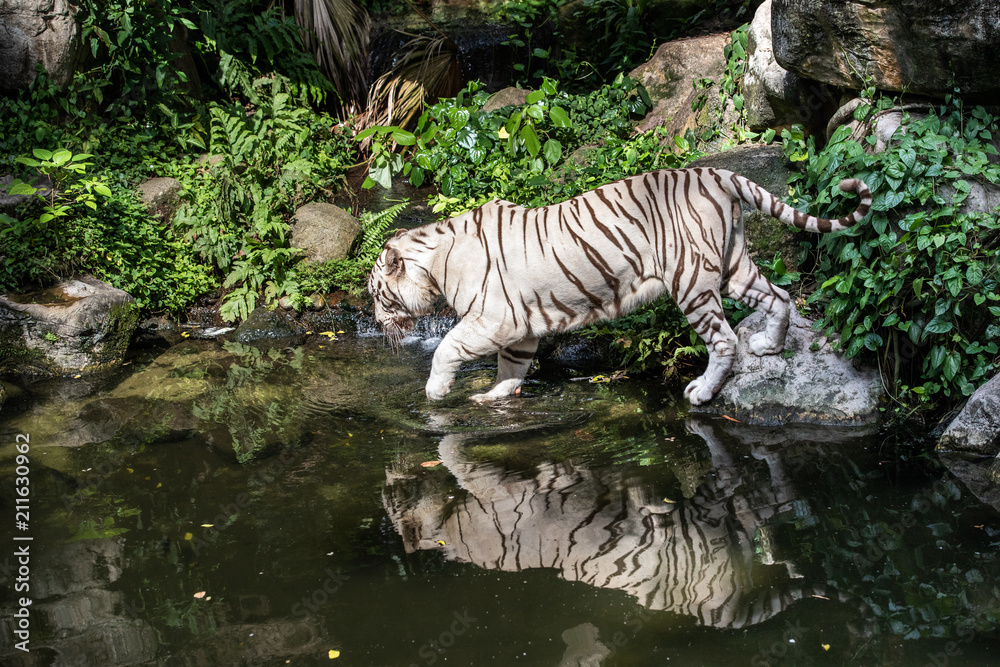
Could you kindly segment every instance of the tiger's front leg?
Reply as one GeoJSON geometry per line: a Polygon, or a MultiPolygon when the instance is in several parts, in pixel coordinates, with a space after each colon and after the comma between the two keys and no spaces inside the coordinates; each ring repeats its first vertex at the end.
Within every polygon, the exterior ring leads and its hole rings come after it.
{"type": "Polygon", "coordinates": [[[462,363],[497,352],[501,346],[487,335],[487,328],[475,320],[462,320],[447,334],[439,345],[433,357],[431,371],[425,387],[425,392],[429,400],[440,400],[450,392],[456,374],[462,363]]]}
{"type": "Polygon", "coordinates": [[[498,353],[498,371],[496,384],[489,392],[473,395],[471,399],[477,402],[484,402],[502,398],[519,393],[523,380],[526,375],[539,343],[539,338],[528,338],[501,348],[498,353]]]}

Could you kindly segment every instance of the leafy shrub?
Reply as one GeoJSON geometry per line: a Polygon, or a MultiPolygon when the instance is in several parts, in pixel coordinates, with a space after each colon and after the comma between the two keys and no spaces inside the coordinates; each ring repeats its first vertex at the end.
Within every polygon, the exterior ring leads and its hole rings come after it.
{"type": "Polygon", "coordinates": [[[32,195],[31,199],[18,208],[17,217],[0,215],[0,246],[3,250],[0,285],[14,289],[32,285],[42,286],[76,272],[86,272],[130,293],[141,307],[156,310],[177,310],[211,287],[207,271],[195,261],[188,246],[175,237],[170,229],[152,218],[131,189],[107,185],[98,178],[86,175],[89,155],[71,153],[64,149],[52,152],[37,148],[31,158],[21,156],[16,161],[51,179],[53,188],[41,190],[17,178],[9,189],[11,194],[32,195]]]}
{"type": "Polygon", "coordinates": [[[216,166],[200,165],[189,160],[185,166],[168,167],[184,184],[190,198],[175,221],[197,253],[224,276],[223,288],[229,289],[220,312],[226,321],[245,318],[254,307],[261,292],[268,303],[285,295],[294,296],[300,291],[288,272],[300,257],[289,245],[289,219],[299,205],[333,189],[348,166],[351,149],[348,136],[333,120],[298,104],[280,76],[253,82],[263,103],[251,116],[239,105],[211,105],[211,160],[216,166]]]}
{"type": "MultiPolygon", "coordinates": [[[[875,194],[870,218],[846,232],[820,237],[815,277],[820,287],[809,300],[820,309],[824,330],[838,333],[848,357],[863,354],[877,360],[891,390],[904,405],[948,403],[969,395],[997,369],[1000,334],[1000,290],[996,281],[1000,264],[1000,216],[996,210],[978,213],[964,209],[975,186],[1000,184],[997,150],[989,143],[998,129],[997,118],[978,107],[967,113],[958,100],[950,100],[919,121],[906,115],[886,151],[873,155],[874,136],[861,145],[850,139],[851,129],[842,126],[823,150],[817,152],[812,138],[803,141],[801,129],[783,132],[786,155],[804,160],[805,172],[793,179],[795,204],[807,204],[814,215],[835,216],[847,206],[836,185],[841,178],[856,177],[864,180],[875,194]]],[[[888,100],[859,107],[855,117],[864,121],[893,104],[888,100]]]]}
{"type": "Polygon", "coordinates": [[[418,121],[415,133],[394,126],[369,128],[358,139],[373,138],[373,163],[367,185],[388,185],[395,174],[403,172],[415,186],[429,178],[438,184],[441,194],[433,199],[434,209],[451,214],[471,209],[496,197],[533,207],[563,200],[620,178],[657,168],[681,166],[689,158],[687,142],[680,143],[681,155],[668,150],[659,131],[631,138],[632,121],[646,112],[651,104],[643,88],[624,76],[588,95],[574,96],[559,92],[554,81],[546,80],[540,89],[529,94],[525,106],[486,111],[481,108],[488,97],[475,83],[455,98],[442,100],[427,110],[418,121]],[[391,152],[392,143],[402,147],[402,153],[391,152]],[[586,155],[572,155],[583,146],[586,155]]]}

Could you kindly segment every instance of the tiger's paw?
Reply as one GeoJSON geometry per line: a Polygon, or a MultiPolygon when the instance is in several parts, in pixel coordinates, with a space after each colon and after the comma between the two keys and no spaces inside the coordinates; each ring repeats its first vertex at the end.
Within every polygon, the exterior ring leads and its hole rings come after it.
{"type": "Polygon", "coordinates": [[[692,406],[699,406],[709,402],[715,393],[703,375],[688,384],[684,392],[684,397],[688,399],[692,406]]]}
{"type": "Polygon", "coordinates": [[[434,401],[443,399],[449,392],[454,382],[453,378],[445,380],[443,379],[437,379],[433,377],[429,378],[425,387],[425,392],[428,399],[434,401]]]}
{"type": "Polygon", "coordinates": [[[469,398],[476,403],[485,403],[511,396],[521,396],[520,380],[514,385],[512,380],[499,383],[488,392],[474,395],[469,398]]]}
{"type": "Polygon", "coordinates": [[[749,348],[752,353],[757,356],[762,356],[780,353],[784,348],[783,342],[776,342],[769,339],[766,332],[762,331],[751,335],[749,342],[749,348]]]}

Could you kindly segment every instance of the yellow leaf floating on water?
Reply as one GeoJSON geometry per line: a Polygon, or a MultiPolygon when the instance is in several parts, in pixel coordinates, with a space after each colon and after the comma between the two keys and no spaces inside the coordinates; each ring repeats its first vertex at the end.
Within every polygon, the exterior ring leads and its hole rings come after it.
{"type": "Polygon", "coordinates": [[[193,534],[189,532],[186,532],[184,536],[184,540],[189,541],[193,539],[193,534]]]}
{"type": "Polygon", "coordinates": [[[339,330],[335,333],[339,334],[343,334],[346,333],[342,330],[339,330]]]}
{"type": "Polygon", "coordinates": [[[440,460],[433,460],[431,461],[426,461],[419,464],[423,467],[428,468],[438,466],[444,462],[440,460]]]}
{"type": "Polygon", "coordinates": [[[204,528],[209,528],[214,526],[214,524],[208,523],[205,523],[200,525],[204,528]]]}
{"type": "Polygon", "coordinates": [[[821,644],[821,645],[824,650],[825,651],[829,651],[830,647],[830,645],[828,644],[821,644]]]}
{"type": "Polygon", "coordinates": [[[332,340],[337,336],[334,332],[330,331],[326,331],[324,332],[320,332],[319,336],[320,335],[325,336],[329,339],[332,340]]]}
{"type": "Polygon", "coordinates": [[[186,338],[190,336],[190,333],[188,332],[182,332],[182,337],[186,338]]]}
{"type": "Polygon", "coordinates": [[[199,599],[205,598],[207,592],[203,591],[199,591],[193,595],[194,598],[199,599]]]}
{"type": "Polygon", "coordinates": [[[340,651],[332,649],[331,649],[328,654],[329,659],[335,659],[339,657],[340,655],[340,651]]]}
{"type": "Polygon", "coordinates": [[[677,502],[668,498],[664,498],[663,501],[663,502],[671,504],[675,504],[677,502]]]}

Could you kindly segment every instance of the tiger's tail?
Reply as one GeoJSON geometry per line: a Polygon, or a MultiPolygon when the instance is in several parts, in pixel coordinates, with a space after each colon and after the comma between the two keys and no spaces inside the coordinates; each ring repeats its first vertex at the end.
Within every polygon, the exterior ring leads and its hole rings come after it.
{"type": "Polygon", "coordinates": [[[845,192],[853,192],[859,196],[861,201],[854,212],[838,219],[819,218],[799,211],[785,204],[772,194],[755,183],[733,172],[729,179],[723,178],[723,184],[732,196],[740,198],[760,211],[780,220],[784,223],[806,231],[822,233],[834,232],[849,228],[864,218],[869,212],[872,201],[872,195],[867,185],[861,179],[843,179],[838,186],[845,192]]]}

